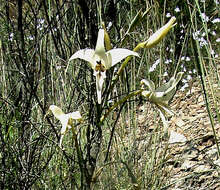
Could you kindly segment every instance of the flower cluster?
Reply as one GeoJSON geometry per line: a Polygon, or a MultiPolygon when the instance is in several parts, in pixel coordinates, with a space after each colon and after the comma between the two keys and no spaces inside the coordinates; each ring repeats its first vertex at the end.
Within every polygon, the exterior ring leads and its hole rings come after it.
{"type": "MultiPolygon", "coordinates": [[[[105,39],[106,36],[108,36],[106,31],[104,29],[100,29],[98,33],[97,43],[95,49],[83,49],[76,52],[70,57],[69,61],[71,61],[79,58],[87,62],[89,66],[93,69],[94,76],[96,77],[96,82],[97,100],[98,104],[102,104],[102,90],[103,86],[106,76],[106,71],[124,59],[129,56],[140,56],[135,52],[141,48],[150,48],[158,44],[175,24],[176,19],[175,17],[171,17],[170,21],[153,34],[147,41],[139,43],[136,48],[132,51],[124,48],[119,48],[111,49],[110,40],[105,39]],[[106,46],[108,50],[107,52],[105,49],[104,43],[107,41],[106,46]]],[[[175,93],[177,84],[181,80],[183,73],[179,72],[176,77],[172,77],[169,82],[155,89],[155,84],[150,80],[144,79],[141,81],[142,87],[140,93],[151,102],[155,104],[159,109],[162,121],[165,121],[165,112],[172,113],[168,105],[168,101],[172,98],[175,93]]],[[[69,128],[73,129],[74,125],[73,120],[79,121],[83,119],[79,111],[74,112],[66,114],[58,107],[52,104],[49,109],[57,119],[61,122],[62,126],[61,132],[60,147],[64,135],[69,128]]],[[[159,58],[152,67],[149,72],[154,71],[157,66],[160,62],[159,58]]]]}

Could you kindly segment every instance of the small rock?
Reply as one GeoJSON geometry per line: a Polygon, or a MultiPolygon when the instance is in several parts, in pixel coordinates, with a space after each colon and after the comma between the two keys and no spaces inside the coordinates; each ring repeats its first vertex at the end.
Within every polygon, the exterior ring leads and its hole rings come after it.
{"type": "Polygon", "coordinates": [[[184,135],[177,133],[174,131],[170,131],[170,134],[169,143],[173,144],[171,143],[182,143],[187,141],[186,137],[184,135]]]}

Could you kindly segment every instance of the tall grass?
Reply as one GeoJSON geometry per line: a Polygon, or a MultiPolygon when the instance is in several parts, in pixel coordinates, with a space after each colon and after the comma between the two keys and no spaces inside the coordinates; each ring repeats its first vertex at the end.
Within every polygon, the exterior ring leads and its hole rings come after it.
{"type": "MultiPolygon", "coordinates": [[[[95,125],[99,116],[97,112],[95,80],[92,71],[85,62],[79,60],[68,62],[71,55],[79,49],[95,47],[100,20],[98,16],[97,3],[93,1],[21,1],[7,1],[1,5],[0,52],[1,57],[0,64],[1,77],[0,90],[0,137],[1,141],[0,146],[1,170],[0,185],[1,189],[81,189],[118,189],[162,189],[168,186],[170,178],[167,163],[170,157],[170,148],[164,135],[162,122],[158,119],[160,115],[141,96],[134,96],[121,105],[116,107],[108,116],[101,127],[102,133],[102,139],[94,166],[90,151],[96,151],[95,146],[96,130],[95,125]],[[84,123],[76,128],[81,151],[85,156],[84,165],[96,167],[87,169],[93,171],[91,178],[91,187],[86,188],[86,184],[82,184],[82,176],[73,139],[71,133],[66,134],[63,141],[63,151],[58,145],[60,137],[59,133],[61,126],[53,117],[45,117],[50,104],[55,104],[61,107],[65,113],[80,110],[84,119],[84,123]],[[146,103],[146,114],[146,118],[147,124],[141,127],[139,119],[140,107],[146,103]]],[[[133,49],[140,42],[147,40],[149,36],[169,20],[169,13],[177,18],[177,24],[168,34],[165,39],[152,49],[143,49],[139,50],[140,58],[131,59],[128,63],[110,95],[106,98],[107,102],[103,107],[103,112],[107,111],[113,103],[125,97],[131,92],[140,89],[140,80],[144,78],[151,79],[159,86],[169,79],[173,74],[184,70],[186,74],[196,68],[201,78],[205,100],[217,146],[219,139],[216,133],[215,125],[220,122],[218,89],[220,86],[218,66],[219,62],[219,47],[216,41],[218,37],[212,35],[212,30],[218,33],[219,29],[216,24],[201,18],[204,12],[212,19],[217,18],[218,4],[213,1],[206,3],[197,0],[193,2],[147,1],[106,1],[102,3],[102,18],[107,28],[113,47],[119,47],[133,49]],[[207,44],[201,47],[201,40],[193,37],[197,31],[204,32],[207,44]],[[134,18],[139,12],[143,14],[147,9],[148,11],[134,26],[131,31],[129,28],[134,18]],[[180,61],[188,55],[192,60],[188,62],[180,61]],[[160,59],[158,66],[153,71],[149,70],[160,59]],[[180,12],[175,11],[176,7],[180,8],[180,12]],[[171,60],[168,65],[167,60],[171,60]]],[[[119,63],[107,74],[106,87],[107,92],[111,80],[120,67],[119,63]]]]}

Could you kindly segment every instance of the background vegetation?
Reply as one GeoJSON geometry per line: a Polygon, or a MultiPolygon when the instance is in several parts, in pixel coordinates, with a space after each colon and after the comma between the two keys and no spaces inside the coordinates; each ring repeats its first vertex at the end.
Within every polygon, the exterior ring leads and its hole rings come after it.
{"type": "MultiPolygon", "coordinates": [[[[79,49],[88,48],[95,48],[100,21],[98,14],[99,2],[92,0],[10,0],[1,2],[0,9],[0,109],[0,189],[167,189],[169,184],[169,171],[166,166],[169,159],[169,147],[165,139],[161,122],[157,120],[158,115],[156,111],[153,119],[146,116],[146,120],[153,122],[154,130],[150,132],[147,125],[144,130],[139,128],[137,118],[139,107],[146,102],[139,96],[130,99],[111,113],[101,128],[97,126],[97,121],[100,116],[97,110],[95,82],[91,68],[80,59],[69,63],[70,56],[79,49]],[[71,132],[64,137],[63,143],[64,149],[58,147],[61,124],[52,117],[44,117],[51,103],[59,106],[67,113],[79,110],[83,116],[85,122],[76,129],[80,148],[84,155],[82,168],[80,166],[71,132]],[[145,138],[141,139],[140,133],[146,133],[145,138]]],[[[113,47],[120,47],[132,49],[140,42],[147,40],[150,35],[166,23],[172,15],[177,18],[177,25],[171,30],[163,41],[153,49],[142,49],[139,53],[141,58],[133,58],[126,67],[118,83],[109,97],[105,97],[107,103],[102,107],[104,113],[111,104],[125,96],[130,92],[140,88],[140,79],[147,78],[153,80],[157,85],[169,80],[176,70],[185,72],[184,77],[178,88],[183,91],[191,87],[188,79],[200,79],[210,119],[215,133],[215,121],[220,122],[219,109],[217,105],[220,96],[212,94],[208,96],[207,87],[211,88],[211,92],[215,90],[205,75],[212,73],[218,85],[216,89],[220,88],[220,83],[218,69],[220,61],[219,56],[220,51],[219,46],[219,2],[215,0],[206,1],[198,0],[193,1],[131,0],[106,0],[101,3],[102,18],[107,28],[113,47]],[[143,15],[138,22],[130,29],[132,21],[138,13],[143,15]],[[214,99],[214,108],[210,109],[209,98],[214,99]]],[[[109,83],[120,63],[108,72],[104,93],[108,89],[109,83]]]]}

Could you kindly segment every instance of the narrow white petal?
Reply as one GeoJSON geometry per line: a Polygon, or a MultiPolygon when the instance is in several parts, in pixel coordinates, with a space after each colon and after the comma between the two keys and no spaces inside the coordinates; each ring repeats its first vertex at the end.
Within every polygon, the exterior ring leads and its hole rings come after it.
{"type": "Polygon", "coordinates": [[[145,84],[149,89],[150,91],[154,92],[155,90],[155,86],[154,82],[148,79],[142,79],[141,82],[141,84],[145,84]]]}
{"type": "Polygon", "coordinates": [[[94,72],[94,74],[96,77],[96,88],[97,92],[98,104],[101,104],[101,98],[102,88],[104,81],[104,80],[106,77],[106,72],[94,72]]]}
{"type": "Polygon", "coordinates": [[[69,117],[76,120],[82,119],[82,117],[79,111],[74,112],[70,113],[69,117]]]}
{"type": "Polygon", "coordinates": [[[69,118],[69,116],[70,115],[67,114],[63,115],[64,116],[60,119],[61,125],[62,123],[61,134],[65,134],[67,130],[69,118]]]}
{"type": "Polygon", "coordinates": [[[121,48],[115,48],[117,49],[113,49],[109,51],[106,53],[107,55],[108,60],[107,65],[105,65],[107,69],[108,69],[116,64],[125,58],[132,55],[135,56],[139,56],[138,53],[137,53],[133,51],[121,48]]]}
{"type": "Polygon", "coordinates": [[[64,135],[62,133],[61,136],[59,144],[60,148],[62,146],[62,142],[64,135]]]}
{"type": "Polygon", "coordinates": [[[101,104],[101,90],[97,88],[97,94],[98,104],[101,104]]]}
{"type": "Polygon", "coordinates": [[[147,98],[149,98],[152,93],[151,91],[144,91],[140,94],[143,94],[141,95],[147,98]]]}
{"type": "Polygon", "coordinates": [[[159,110],[160,117],[164,126],[165,130],[167,130],[168,126],[168,121],[167,121],[165,116],[163,112],[159,109],[158,112],[159,110]]]}
{"type": "Polygon", "coordinates": [[[104,29],[100,29],[98,33],[97,43],[96,44],[95,53],[98,55],[103,56],[101,55],[105,54],[104,39],[104,29]]]}
{"type": "Polygon", "coordinates": [[[49,108],[49,109],[58,120],[60,120],[64,114],[62,110],[61,111],[61,107],[60,109],[59,107],[55,105],[51,105],[49,108]]]}
{"type": "Polygon", "coordinates": [[[78,59],[77,58],[85,60],[85,61],[89,62],[90,67],[93,69],[95,68],[96,63],[95,50],[91,49],[84,49],[80,50],[76,52],[70,57],[69,61],[70,61],[74,59],[78,59]]]}

